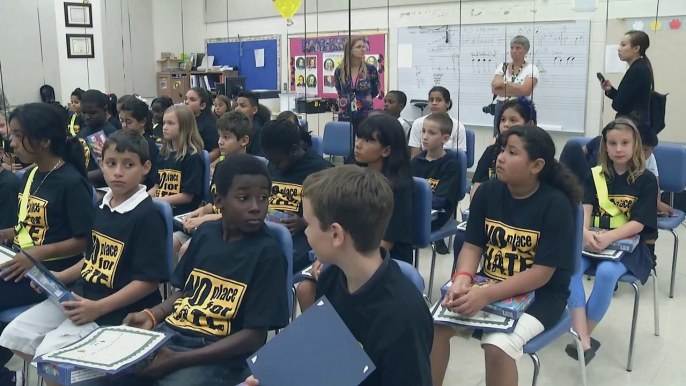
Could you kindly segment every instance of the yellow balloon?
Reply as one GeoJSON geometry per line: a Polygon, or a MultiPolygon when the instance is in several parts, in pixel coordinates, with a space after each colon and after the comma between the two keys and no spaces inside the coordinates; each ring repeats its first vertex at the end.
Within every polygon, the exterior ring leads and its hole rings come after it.
{"type": "Polygon", "coordinates": [[[288,19],[292,18],[294,14],[298,11],[302,3],[302,0],[272,0],[275,8],[282,17],[288,19]]]}

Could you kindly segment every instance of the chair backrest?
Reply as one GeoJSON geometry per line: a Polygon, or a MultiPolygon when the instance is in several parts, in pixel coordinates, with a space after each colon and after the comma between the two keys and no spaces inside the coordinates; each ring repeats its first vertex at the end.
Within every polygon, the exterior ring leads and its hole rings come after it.
{"type": "Polygon", "coordinates": [[[467,185],[467,169],[468,165],[467,156],[465,152],[459,149],[446,149],[446,152],[457,159],[459,164],[461,178],[458,179],[458,191],[457,202],[461,201],[465,196],[468,192],[469,187],[467,185]]]}
{"type": "Polygon", "coordinates": [[[292,289],[293,285],[293,246],[291,234],[283,225],[267,221],[265,221],[270,234],[280,245],[287,261],[287,270],[286,291],[288,300],[289,314],[294,306],[292,289]]]}
{"type": "Polygon", "coordinates": [[[322,138],[318,136],[312,136],[312,150],[317,154],[320,156],[323,156],[323,146],[322,142],[323,142],[322,138]]]}
{"type": "Polygon", "coordinates": [[[165,201],[158,199],[153,199],[153,203],[156,210],[161,215],[164,220],[165,224],[165,255],[169,270],[171,276],[173,272],[174,268],[173,234],[173,212],[171,206],[165,201]]]}
{"type": "Polygon", "coordinates": [[[658,166],[659,176],[659,181],[660,189],[670,193],[683,192],[686,188],[686,149],[683,145],[667,144],[660,144],[653,149],[653,153],[658,166]]]}
{"type": "Polygon", "coordinates": [[[392,259],[392,261],[396,263],[400,268],[402,272],[417,288],[419,292],[423,294],[424,288],[424,282],[423,278],[420,274],[415,267],[410,264],[403,261],[392,259]]]}
{"type": "Polygon", "coordinates": [[[254,156],[257,158],[261,160],[265,165],[265,166],[268,165],[269,161],[264,157],[260,156],[254,156]]]}
{"type": "Polygon", "coordinates": [[[332,156],[337,156],[348,157],[350,154],[352,145],[351,140],[352,130],[351,124],[348,122],[331,121],[326,123],[324,130],[323,141],[323,153],[332,156]]]}
{"type": "MultiPolygon", "coordinates": [[[[475,153],[475,133],[471,130],[466,130],[466,143],[467,149],[466,154],[467,162],[466,167],[471,168],[474,163],[475,153]]],[[[465,176],[466,179],[466,173],[465,176]]]]}
{"type": "Polygon", "coordinates": [[[203,184],[203,193],[202,197],[208,197],[209,193],[211,180],[210,173],[210,163],[211,165],[209,153],[205,150],[202,150],[202,156],[203,162],[205,166],[203,184]]]}
{"type": "Polygon", "coordinates": [[[431,216],[432,194],[430,184],[424,179],[413,176],[414,188],[414,193],[412,213],[413,215],[413,230],[412,243],[414,247],[421,248],[428,246],[430,242],[431,226],[431,216]]]}
{"type": "Polygon", "coordinates": [[[309,128],[308,121],[305,119],[298,119],[300,125],[304,130],[309,132],[309,128]]]}
{"type": "Polygon", "coordinates": [[[580,268],[581,264],[583,244],[583,230],[584,214],[582,205],[577,205],[574,209],[574,242],[573,246],[574,266],[572,274],[576,274],[580,268]]]}

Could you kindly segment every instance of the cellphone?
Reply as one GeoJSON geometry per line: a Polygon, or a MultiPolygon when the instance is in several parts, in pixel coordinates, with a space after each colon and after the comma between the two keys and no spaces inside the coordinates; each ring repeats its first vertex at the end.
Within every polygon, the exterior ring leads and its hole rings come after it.
{"type": "Polygon", "coordinates": [[[665,218],[669,217],[669,214],[666,212],[658,212],[657,214],[658,218],[665,218]]]}
{"type": "Polygon", "coordinates": [[[604,83],[605,79],[602,73],[598,72],[597,75],[598,80],[602,83],[603,81],[604,83]]]}

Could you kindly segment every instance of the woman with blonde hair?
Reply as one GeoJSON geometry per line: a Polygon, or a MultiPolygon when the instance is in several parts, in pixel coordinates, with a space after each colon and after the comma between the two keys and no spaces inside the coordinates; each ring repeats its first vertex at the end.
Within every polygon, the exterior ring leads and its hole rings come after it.
{"type": "Polygon", "coordinates": [[[373,109],[373,99],[379,94],[380,86],[379,74],[376,67],[365,62],[365,41],[360,37],[352,37],[345,45],[344,56],[334,73],[335,85],[338,94],[339,104],[339,112],[338,117],[339,121],[351,122],[355,134],[357,128],[373,109]]]}

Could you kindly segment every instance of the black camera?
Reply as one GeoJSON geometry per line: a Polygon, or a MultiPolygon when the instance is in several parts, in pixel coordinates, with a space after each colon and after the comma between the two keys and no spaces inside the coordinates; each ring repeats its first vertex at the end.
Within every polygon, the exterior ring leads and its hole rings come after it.
{"type": "Polygon", "coordinates": [[[482,108],[482,112],[485,114],[495,115],[495,111],[496,105],[492,103],[488,105],[487,105],[482,108]]]}

